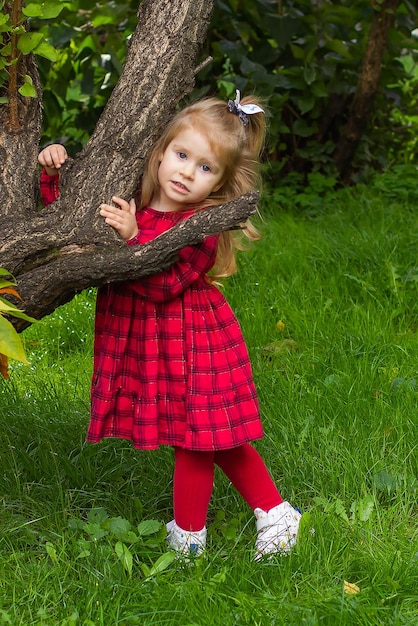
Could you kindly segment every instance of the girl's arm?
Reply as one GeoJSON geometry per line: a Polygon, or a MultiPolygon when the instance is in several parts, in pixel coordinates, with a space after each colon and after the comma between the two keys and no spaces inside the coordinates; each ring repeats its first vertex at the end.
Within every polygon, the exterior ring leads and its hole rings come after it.
{"type": "Polygon", "coordinates": [[[45,169],[42,169],[40,177],[40,191],[41,195],[42,203],[45,207],[55,201],[59,196],[59,175],[48,175],[45,169]]]}
{"type": "Polygon", "coordinates": [[[188,246],[182,249],[179,253],[177,262],[167,270],[151,276],[127,283],[136,292],[144,298],[156,302],[163,302],[171,300],[177,297],[199,278],[205,275],[214,266],[218,244],[218,235],[207,237],[202,243],[192,246],[188,246]]]}
{"type": "Polygon", "coordinates": [[[60,144],[52,144],[43,149],[38,156],[38,161],[43,168],[40,177],[40,187],[42,202],[45,207],[56,200],[59,196],[59,170],[64,162],[69,158],[65,147],[60,144]]]}

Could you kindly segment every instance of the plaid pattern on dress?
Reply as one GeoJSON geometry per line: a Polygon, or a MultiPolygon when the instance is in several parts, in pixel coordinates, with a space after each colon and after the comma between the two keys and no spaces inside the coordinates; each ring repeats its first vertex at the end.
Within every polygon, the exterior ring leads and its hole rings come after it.
{"type": "MultiPolygon", "coordinates": [[[[132,440],[134,447],[142,449],[154,449],[163,444],[205,451],[227,449],[263,436],[256,393],[247,350],[239,324],[223,295],[206,277],[216,258],[218,236],[211,236],[198,245],[184,247],[179,253],[177,262],[166,271],[138,280],[108,285],[98,290],[96,309],[94,368],[91,396],[91,418],[87,436],[88,441],[97,442],[106,437],[118,437],[132,440]]],[[[192,213],[160,212],[148,207],[137,213],[139,235],[128,243],[145,244],[192,213]]]]}
{"type": "Polygon", "coordinates": [[[42,201],[45,206],[52,203],[58,198],[59,194],[59,175],[57,174],[52,176],[48,175],[45,169],[42,169],[40,177],[40,190],[42,201]]]}

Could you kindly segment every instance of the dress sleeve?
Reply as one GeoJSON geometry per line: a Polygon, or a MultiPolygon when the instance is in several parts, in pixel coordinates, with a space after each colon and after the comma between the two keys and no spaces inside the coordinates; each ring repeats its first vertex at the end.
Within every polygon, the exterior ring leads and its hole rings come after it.
{"type": "Polygon", "coordinates": [[[45,169],[41,170],[40,183],[40,191],[43,205],[46,206],[50,204],[56,200],[59,196],[59,174],[52,175],[48,175],[45,169]]]}
{"type": "Polygon", "coordinates": [[[194,246],[188,246],[184,248],[179,252],[177,262],[168,269],[162,272],[128,283],[134,291],[144,298],[156,302],[165,302],[176,298],[198,279],[204,276],[213,266],[215,262],[219,236],[215,235],[207,238],[201,243],[194,246]]]}

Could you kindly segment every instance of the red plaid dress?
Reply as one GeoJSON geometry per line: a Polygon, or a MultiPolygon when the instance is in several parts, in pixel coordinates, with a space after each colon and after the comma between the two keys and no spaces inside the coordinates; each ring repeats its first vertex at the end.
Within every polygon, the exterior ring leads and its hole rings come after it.
{"type": "MultiPolygon", "coordinates": [[[[96,310],[94,365],[91,398],[91,418],[87,436],[88,441],[97,442],[106,437],[129,438],[137,449],[155,449],[164,444],[205,451],[228,449],[263,436],[256,393],[247,350],[239,324],[221,292],[207,280],[206,274],[214,266],[218,242],[218,236],[207,237],[201,244],[183,248],[179,253],[177,262],[168,270],[142,279],[108,285],[98,290],[96,310]]],[[[129,243],[143,244],[155,238],[192,213],[160,212],[148,207],[137,213],[139,235],[129,243]]],[[[55,198],[52,188],[47,193],[44,185],[41,189],[45,203],[55,198]]]]}

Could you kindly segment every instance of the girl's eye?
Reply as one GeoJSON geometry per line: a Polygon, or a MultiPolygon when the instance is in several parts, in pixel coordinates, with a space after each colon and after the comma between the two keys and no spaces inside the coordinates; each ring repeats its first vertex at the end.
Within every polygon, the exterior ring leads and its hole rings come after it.
{"type": "Polygon", "coordinates": [[[178,152],[178,155],[180,159],[186,159],[187,157],[185,153],[183,152],[178,152]]]}
{"type": "Polygon", "coordinates": [[[206,165],[202,165],[202,170],[205,172],[210,172],[211,170],[210,166],[206,165]]]}

